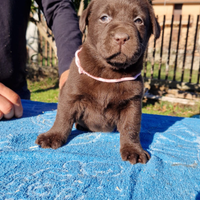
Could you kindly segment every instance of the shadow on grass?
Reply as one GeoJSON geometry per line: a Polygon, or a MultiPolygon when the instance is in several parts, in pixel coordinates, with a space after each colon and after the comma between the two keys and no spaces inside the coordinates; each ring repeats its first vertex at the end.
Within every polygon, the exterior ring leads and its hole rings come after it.
{"type": "Polygon", "coordinates": [[[142,105],[143,108],[147,107],[151,105],[153,106],[157,103],[159,103],[159,101],[157,100],[148,99],[144,99],[142,105]]]}
{"type": "Polygon", "coordinates": [[[59,81],[57,81],[54,86],[49,87],[44,89],[40,89],[30,92],[33,93],[38,93],[45,92],[51,90],[60,88],[59,87],[59,81]]]}

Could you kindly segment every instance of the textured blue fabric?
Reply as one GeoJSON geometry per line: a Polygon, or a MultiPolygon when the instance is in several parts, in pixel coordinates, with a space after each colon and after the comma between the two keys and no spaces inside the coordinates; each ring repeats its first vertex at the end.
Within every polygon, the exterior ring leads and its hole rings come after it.
{"type": "Polygon", "coordinates": [[[6,121],[7,120],[0,121],[0,199],[85,199],[112,200],[116,199],[125,200],[131,199],[138,200],[150,199],[159,200],[157,199],[168,200],[172,199],[179,200],[200,199],[200,169],[199,165],[200,153],[200,119],[190,118],[183,118],[143,114],[142,118],[141,135],[141,143],[144,149],[151,153],[151,160],[145,165],[140,164],[132,165],[130,163],[121,161],[119,150],[119,132],[105,133],[98,132],[94,133],[90,133],[78,131],[74,128],[66,145],[56,150],[39,148],[35,143],[37,135],[50,129],[55,119],[57,104],[51,104],[27,101],[22,101],[24,109],[24,113],[23,118],[6,121]]]}

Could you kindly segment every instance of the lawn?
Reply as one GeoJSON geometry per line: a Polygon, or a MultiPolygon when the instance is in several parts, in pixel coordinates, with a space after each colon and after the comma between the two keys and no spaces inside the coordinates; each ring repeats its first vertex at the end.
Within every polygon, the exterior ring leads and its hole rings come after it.
{"type": "Polygon", "coordinates": [[[34,81],[28,80],[28,87],[31,92],[31,100],[34,101],[47,102],[49,103],[56,102],[54,103],[58,102],[58,96],[59,92],[58,83],[58,78],[45,78],[38,81],[34,81]]]}
{"type": "MultiPolygon", "coordinates": [[[[200,104],[193,106],[179,104],[175,104],[167,102],[151,100],[143,100],[143,104],[142,111],[144,113],[155,114],[173,116],[186,117],[190,117],[192,116],[200,113],[200,104]]],[[[38,81],[34,81],[28,80],[28,86],[31,92],[31,100],[35,101],[46,102],[58,102],[59,89],[58,86],[58,78],[43,78],[42,80],[38,81]]]]}

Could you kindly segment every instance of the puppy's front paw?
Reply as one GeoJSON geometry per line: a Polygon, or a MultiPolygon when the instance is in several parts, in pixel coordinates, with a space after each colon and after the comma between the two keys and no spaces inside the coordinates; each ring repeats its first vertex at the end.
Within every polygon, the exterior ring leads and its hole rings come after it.
{"type": "Polygon", "coordinates": [[[150,155],[146,151],[141,148],[137,149],[131,146],[127,145],[128,146],[124,145],[126,146],[120,149],[121,156],[123,161],[128,161],[132,164],[140,163],[144,164],[150,159],[150,155]]]}
{"type": "Polygon", "coordinates": [[[54,133],[42,133],[44,134],[40,134],[37,138],[35,142],[35,143],[39,145],[43,148],[51,148],[56,149],[62,146],[66,143],[66,141],[61,135],[54,133]]]}

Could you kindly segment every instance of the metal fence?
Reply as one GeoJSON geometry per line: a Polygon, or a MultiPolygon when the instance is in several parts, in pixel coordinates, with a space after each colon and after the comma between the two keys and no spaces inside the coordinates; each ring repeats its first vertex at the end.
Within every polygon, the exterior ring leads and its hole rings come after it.
{"type": "Polygon", "coordinates": [[[165,17],[167,16],[162,16],[157,17],[161,27],[161,34],[159,39],[156,42],[153,37],[150,38],[149,45],[146,53],[144,65],[143,75],[146,81],[148,81],[152,84],[164,84],[170,87],[186,89],[199,90],[200,68],[200,34],[199,30],[200,26],[199,21],[200,21],[199,16],[194,17],[190,15],[188,16],[184,16],[180,15],[179,17],[175,19],[174,15],[165,17]]]}

